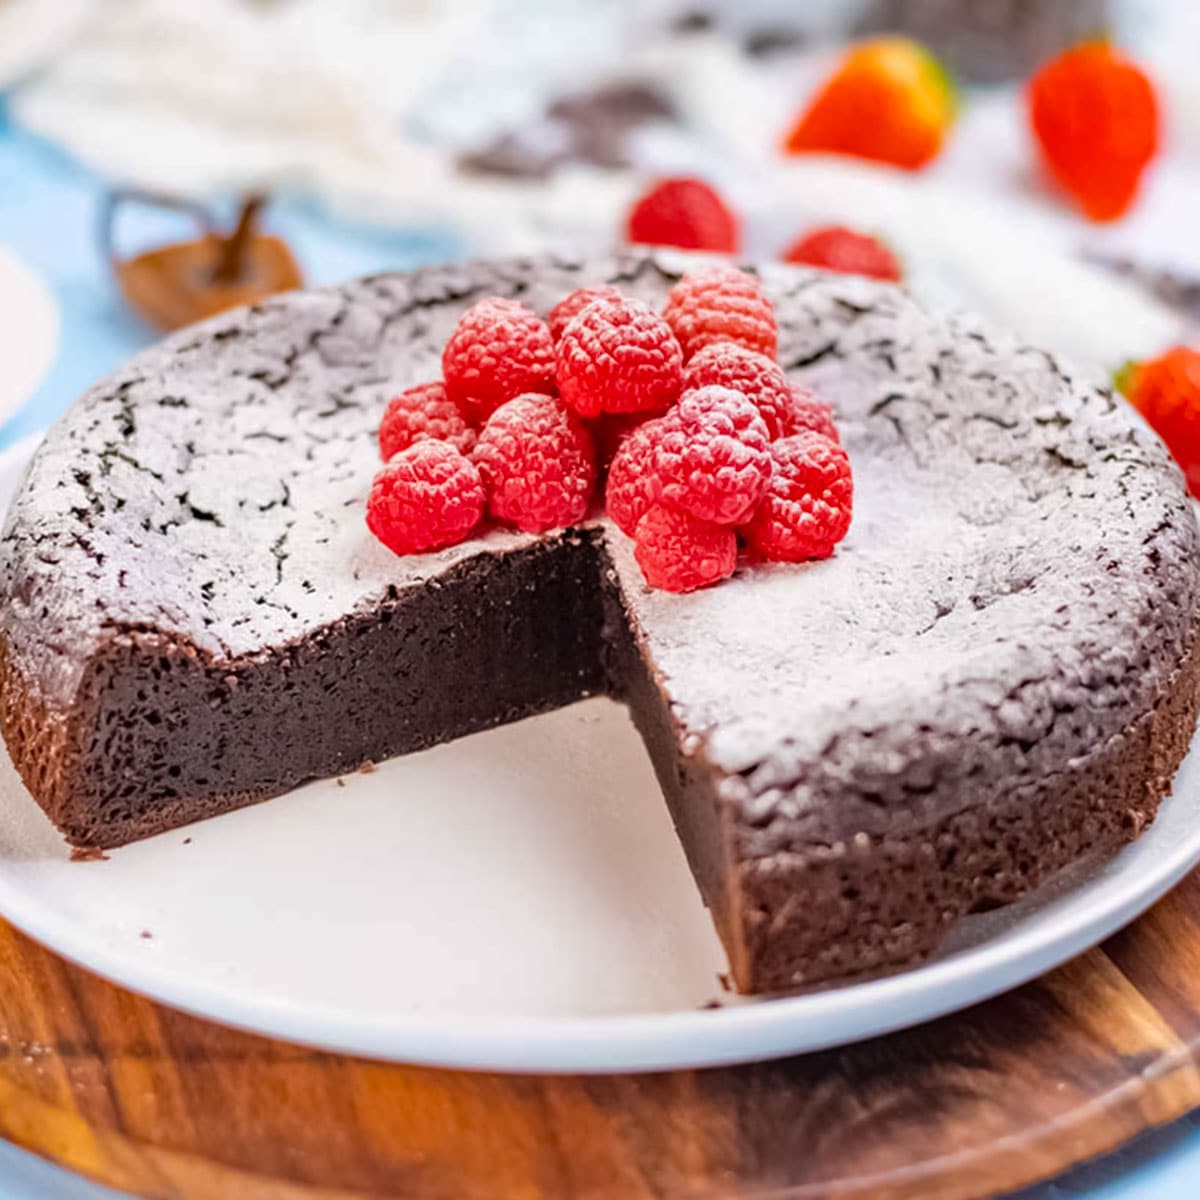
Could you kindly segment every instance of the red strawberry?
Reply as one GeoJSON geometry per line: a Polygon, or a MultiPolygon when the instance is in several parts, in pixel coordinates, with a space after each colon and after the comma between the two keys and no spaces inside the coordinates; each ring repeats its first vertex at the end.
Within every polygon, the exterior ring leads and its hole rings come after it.
{"type": "Polygon", "coordinates": [[[1136,199],[1144,170],[1158,152],[1160,135],[1159,106],[1154,86],[1143,70],[1109,43],[1096,40],[1071,49],[1043,66],[1030,82],[1028,90],[1029,117],[1045,166],[1089,218],[1098,221],[1114,220],[1127,212],[1136,199]]]}
{"type": "Polygon", "coordinates": [[[926,164],[939,153],[957,112],[955,88],[939,62],[921,45],[905,37],[891,36],[868,40],[849,49],[841,64],[790,129],[784,148],[787,153],[838,153],[876,160],[913,170],[926,164]]]}
{"type": "Polygon", "coordinates": [[[1156,359],[1126,366],[1118,375],[1117,384],[1163,440],[1185,473],[1191,492],[1200,498],[1200,351],[1178,345],[1156,359]]]}

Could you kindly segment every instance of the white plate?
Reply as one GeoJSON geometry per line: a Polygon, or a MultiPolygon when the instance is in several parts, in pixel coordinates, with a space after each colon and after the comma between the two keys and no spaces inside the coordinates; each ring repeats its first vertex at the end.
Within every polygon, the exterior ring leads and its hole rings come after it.
{"type": "Polygon", "coordinates": [[[0,246],[0,427],[31,396],[52,364],[59,336],[59,309],[46,286],[28,267],[0,246]]]}
{"type": "MultiPolygon", "coordinates": [[[[42,943],[126,987],[217,1021],[304,1043],[368,1056],[474,1068],[563,1071],[628,1070],[708,1065],[808,1051],[921,1022],[1013,987],[1070,958],[1133,919],[1200,861],[1200,762],[1189,756],[1156,824],[1108,865],[1078,870],[1020,905],[964,921],[938,961],[893,978],[787,999],[737,1003],[721,993],[723,956],[692,883],[642,746],[619,705],[599,699],[388,763],[373,773],[308,785],[292,795],[113,852],[107,861],[76,864],[17,778],[6,755],[0,756],[0,914],[42,943]],[[715,998],[729,1006],[703,1010],[715,998]]],[[[0,454],[0,511],[6,506],[35,440],[0,454]]]]}

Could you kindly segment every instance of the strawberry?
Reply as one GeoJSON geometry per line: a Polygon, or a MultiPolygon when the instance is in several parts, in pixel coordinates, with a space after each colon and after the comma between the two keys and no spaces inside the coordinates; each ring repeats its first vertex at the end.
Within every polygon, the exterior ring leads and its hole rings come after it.
{"type": "Polygon", "coordinates": [[[1159,150],[1160,116],[1154,85],[1142,69],[1106,41],[1092,41],[1069,50],[1043,66],[1029,83],[1027,100],[1031,125],[1045,166],[1083,212],[1094,221],[1109,221],[1121,217],[1134,204],[1145,169],[1159,150]]]}
{"type": "Polygon", "coordinates": [[[889,36],[861,42],[851,49],[789,131],[783,147],[787,153],[839,153],[884,162],[908,169],[918,169],[936,157],[956,116],[957,100],[953,82],[936,58],[920,44],[905,37],[889,36]]]}
{"type": "Polygon", "coordinates": [[[1117,374],[1115,383],[1157,432],[1183,470],[1192,494],[1200,498],[1200,351],[1178,345],[1157,358],[1139,363],[1126,364],[1117,374]]]}

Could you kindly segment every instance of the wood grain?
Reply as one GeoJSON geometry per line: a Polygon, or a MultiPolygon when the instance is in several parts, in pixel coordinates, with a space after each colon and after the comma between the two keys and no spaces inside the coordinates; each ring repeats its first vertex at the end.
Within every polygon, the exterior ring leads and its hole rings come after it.
{"type": "Polygon", "coordinates": [[[1200,873],[1187,880],[1143,919],[1096,950],[1008,996],[907,1032],[813,1055],[743,1067],[635,1076],[511,1076],[444,1071],[347,1059],[227,1030],[137,998],[53,956],[0,924],[0,1136],[105,1183],[155,1200],[362,1200],[648,1200],[753,1197],[757,1200],[976,1200],[1054,1175],[1200,1105],[1200,873]]]}

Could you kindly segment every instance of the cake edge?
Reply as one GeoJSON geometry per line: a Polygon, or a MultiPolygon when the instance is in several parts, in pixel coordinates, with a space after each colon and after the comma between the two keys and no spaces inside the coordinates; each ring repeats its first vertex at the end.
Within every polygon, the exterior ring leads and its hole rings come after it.
{"type": "Polygon", "coordinates": [[[725,801],[738,905],[726,917],[742,950],[730,956],[739,989],[762,993],[795,991],[833,980],[844,983],[913,968],[933,955],[951,927],[968,914],[1004,906],[1034,893],[1062,870],[1089,859],[1106,860],[1140,836],[1154,820],[1192,743],[1200,713],[1200,622],[1194,621],[1182,654],[1153,705],[1089,755],[1036,785],[980,807],[965,800],[960,810],[921,829],[752,858],[738,854],[737,803],[725,801]],[[789,919],[802,909],[805,921],[789,919]]]}

